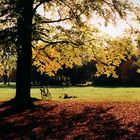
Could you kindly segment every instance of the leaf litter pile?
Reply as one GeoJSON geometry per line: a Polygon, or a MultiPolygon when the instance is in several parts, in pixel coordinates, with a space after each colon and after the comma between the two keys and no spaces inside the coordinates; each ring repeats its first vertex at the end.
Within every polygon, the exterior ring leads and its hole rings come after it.
{"type": "Polygon", "coordinates": [[[4,106],[1,102],[0,109],[0,139],[3,140],[13,140],[11,139],[18,140],[54,140],[140,140],[140,102],[89,102],[79,101],[66,100],[62,101],[35,101],[36,108],[31,109],[27,109],[20,111],[15,109],[10,106],[4,106]]]}

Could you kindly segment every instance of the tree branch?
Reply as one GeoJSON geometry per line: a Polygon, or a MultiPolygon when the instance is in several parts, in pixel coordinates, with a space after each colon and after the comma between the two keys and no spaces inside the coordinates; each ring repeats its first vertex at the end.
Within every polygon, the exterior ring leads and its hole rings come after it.
{"type": "Polygon", "coordinates": [[[61,17],[58,19],[54,20],[50,20],[45,17],[40,16],[42,15],[36,14],[35,16],[35,20],[37,20],[40,24],[47,23],[52,23],[61,22],[67,20],[69,20],[73,17],[71,16],[68,17],[67,15],[65,18],[61,18],[61,17]]]}
{"type": "Polygon", "coordinates": [[[80,43],[76,43],[71,41],[65,40],[55,41],[53,42],[47,41],[42,38],[40,38],[40,40],[48,44],[44,47],[38,50],[43,50],[47,47],[51,45],[64,44],[71,44],[76,46],[80,46],[84,44],[80,43]]]}

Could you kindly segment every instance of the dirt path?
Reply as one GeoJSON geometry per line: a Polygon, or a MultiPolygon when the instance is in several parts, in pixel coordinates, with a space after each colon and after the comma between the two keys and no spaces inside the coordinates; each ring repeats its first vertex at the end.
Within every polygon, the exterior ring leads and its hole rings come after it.
{"type": "Polygon", "coordinates": [[[122,140],[140,140],[140,103],[138,102],[107,102],[98,103],[94,102],[84,102],[68,100],[65,100],[60,102],[56,101],[38,101],[35,103],[38,107],[34,109],[30,109],[20,112],[16,110],[10,106],[4,106],[0,105],[0,139],[6,139],[10,140],[14,139],[33,140],[81,140],[122,140]]]}

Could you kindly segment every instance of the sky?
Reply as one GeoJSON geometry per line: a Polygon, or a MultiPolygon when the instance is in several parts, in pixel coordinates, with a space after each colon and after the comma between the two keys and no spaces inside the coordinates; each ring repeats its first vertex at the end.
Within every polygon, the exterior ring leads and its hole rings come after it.
{"type": "MultiPolygon", "coordinates": [[[[108,34],[113,37],[123,36],[123,33],[125,29],[130,27],[130,25],[128,24],[130,24],[134,27],[138,28],[140,31],[140,24],[137,23],[129,20],[127,24],[124,20],[118,20],[117,24],[115,25],[110,24],[107,26],[106,27],[102,24],[100,24],[100,20],[96,20],[95,25],[98,25],[96,26],[100,28],[99,29],[103,31],[103,32],[108,34]]],[[[128,0],[136,4],[139,4],[140,6],[140,0],[128,0]]]]}
{"type": "Polygon", "coordinates": [[[120,20],[117,21],[116,25],[110,24],[107,25],[109,26],[104,26],[104,24],[100,24],[101,21],[99,20],[95,20],[97,21],[92,24],[94,24],[104,33],[108,34],[113,37],[123,36],[123,33],[126,28],[130,28],[130,25],[128,24],[130,24],[134,27],[139,29],[140,31],[140,25],[135,23],[136,22],[130,21],[128,21],[128,23],[125,21],[120,19],[120,20]]]}
{"type": "MultiPolygon", "coordinates": [[[[127,24],[124,20],[119,19],[121,20],[118,20],[117,24],[116,25],[110,24],[107,25],[109,26],[103,26],[105,25],[101,23],[104,23],[102,22],[103,20],[98,18],[98,21],[97,18],[95,21],[94,19],[94,23],[92,23],[93,21],[93,20],[91,20],[91,24],[92,24],[96,25],[102,32],[111,36],[114,37],[122,36],[124,31],[124,29],[131,27],[128,25],[130,24],[134,27],[138,28],[140,31],[140,24],[136,24],[135,22],[129,20],[127,24]]],[[[134,2],[132,3],[139,4],[140,6],[140,0],[127,0],[132,2],[134,2]]],[[[43,12],[43,8],[41,5],[38,10],[38,13],[42,14],[43,12]]]]}
{"type": "Polygon", "coordinates": [[[130,0],[128,1],[132,1],[132,2],[140,4],[140,0],[130,0]]]}

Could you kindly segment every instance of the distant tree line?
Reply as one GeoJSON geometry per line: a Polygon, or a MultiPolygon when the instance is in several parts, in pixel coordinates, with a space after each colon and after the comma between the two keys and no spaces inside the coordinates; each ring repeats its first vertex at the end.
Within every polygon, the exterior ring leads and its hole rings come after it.
{"type": "MultiPolygon", "coordinates": [[[[37,86],[42,86],[46,85],[55,86],[69,86],[82,85],[89,86],[87,85],[108,86],[140,86],[140,74],[138,73],[137,72],[138,66],[135,64],[133,59],[125,61],[124,61],[117,70],[117,74],[119,75],[119,78],[107,77],[104,75],[102,75],[98,77],[95,76],[96,70],[95,62],[94,61],[87,63],[87,64],[80,67],[73,67],[72,69],[68,68],[68,69],[65,68],[58,71],[56,75],[51,77],[46,74],[42,74],[39,72],[38,72],[36,67],[34,66],[32,66],[32,75],[31,82],[32,80],[32,85],[37,86]]],[[[5,84],[9,82],[15,82],[16,73],[14,69],[9,76],[9,79],[5,79],[6,75],[3,76],[5,77],[1,77],[0,80],[4,82],[5,84]]]]}
{"type": "Polygon", "coordinates": [[[41,75],[40,72],[37,72],[35,67],[32,74],[32,84],[35,85],[54,85],[52,86],[64,85],[68,86],[73,85],[87,85],[85,86],[92,85],[97,85],[117,86],[140,86],[140,74],[138,73],[137,72],[138,66],[136,65],[135,64],[133,60],[132,59],[124,62],[123,61],[119,68],[117,68],[117,73],[119,76],[118,78],[108,77],[105,76],[107,75],[102,75],[98,77],[95,76],[96,70],[95,62],[90,62],[85,65],[84,65],[81,67],[75,67],[71,69],[65,69],[59,70],[57,74],[55,76],[51,77],[45,74],[41,75]]]}

